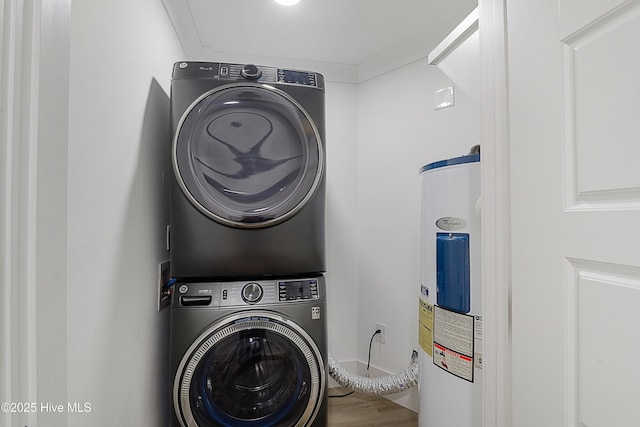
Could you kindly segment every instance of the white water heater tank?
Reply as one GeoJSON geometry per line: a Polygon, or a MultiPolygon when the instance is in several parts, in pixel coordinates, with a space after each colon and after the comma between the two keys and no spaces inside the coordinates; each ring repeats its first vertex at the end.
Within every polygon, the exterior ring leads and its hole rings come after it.
{"type": "Polygon", "coordinates": [[[421,189],[421,210],[419,292],[419,356],[420,370],[419,393],[419,427],[482,427],[482,308],[480,210],[480,154],[472,154],[429,164],[420,169],[421,189]]]}

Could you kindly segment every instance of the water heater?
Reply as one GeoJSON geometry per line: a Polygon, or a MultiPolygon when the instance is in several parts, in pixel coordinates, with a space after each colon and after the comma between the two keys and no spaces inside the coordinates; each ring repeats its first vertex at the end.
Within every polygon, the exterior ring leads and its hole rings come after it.
{"type": "Polygon", "coordinates": [[[480,427],[482,423],[482,308],[480,212],[480,153],[434,162],[420,169],[421,193],[420,266],[419,271],[419,358],[420,370],[419,393],[419,427],[480,427]]]}

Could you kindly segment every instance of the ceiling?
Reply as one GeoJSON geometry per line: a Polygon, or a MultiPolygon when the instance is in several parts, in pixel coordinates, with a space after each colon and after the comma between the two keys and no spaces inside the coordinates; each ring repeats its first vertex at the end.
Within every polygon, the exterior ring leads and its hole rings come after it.
{"type": "Polygon", "coordinates": [[[294,6],[280,6],[273,0],[162,0],[178,34],[189,59],[233,61],[285,66],[313,66],[333,73],[337,80],[364,80],[384,71],[426,56],[435,45],[468,14],[477,6],[477,0],[304,0],[294,6]]]}

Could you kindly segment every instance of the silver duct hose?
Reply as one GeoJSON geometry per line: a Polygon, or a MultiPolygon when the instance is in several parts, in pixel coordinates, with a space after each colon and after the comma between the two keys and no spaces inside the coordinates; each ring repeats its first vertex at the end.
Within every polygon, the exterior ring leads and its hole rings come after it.
{"type": "Polygon", "coordinates": [[[348,372],[333,359],[331,355],[328,356],[328,365],[329,373],[334,380],[344,387],[348,388],[355,391],[368,394],[383,395],[391,394],[405,391],[413,387],[417,384],[419,375],[418,354],[414,349],[412,354],[410,367],[397,374],[380,377],[366,377],[348,372]]]}

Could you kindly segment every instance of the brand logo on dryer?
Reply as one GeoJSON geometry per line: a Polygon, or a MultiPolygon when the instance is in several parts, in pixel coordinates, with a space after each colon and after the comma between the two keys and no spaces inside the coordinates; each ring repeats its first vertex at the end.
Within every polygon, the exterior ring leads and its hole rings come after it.
{"type": "Polygon", "coordinates": [[[436,227],[442,230],[449,231],[459,230],[463,229],[467,227],[467,222],[461,218],[451,217],[442,217],[435,222],[436,227]]]}

